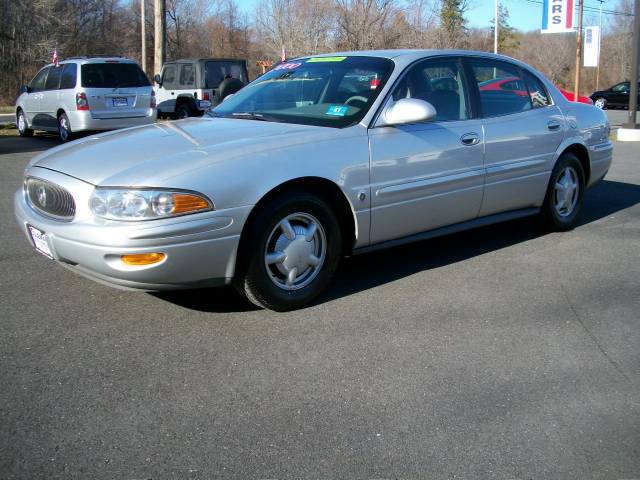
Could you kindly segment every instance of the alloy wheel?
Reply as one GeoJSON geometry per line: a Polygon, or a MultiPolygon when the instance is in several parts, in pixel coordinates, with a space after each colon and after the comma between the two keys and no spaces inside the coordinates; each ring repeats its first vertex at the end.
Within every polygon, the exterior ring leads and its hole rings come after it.
{"type": "Polygon", "coordinates": [[[554,204],[557,214],[562,217],[569,217],[573,212],[577,204],[579,196],[579,186],[578,175],[575,169],[571,166],[567,166],[561,171],[556,180],[554,191],[554,204]]]}

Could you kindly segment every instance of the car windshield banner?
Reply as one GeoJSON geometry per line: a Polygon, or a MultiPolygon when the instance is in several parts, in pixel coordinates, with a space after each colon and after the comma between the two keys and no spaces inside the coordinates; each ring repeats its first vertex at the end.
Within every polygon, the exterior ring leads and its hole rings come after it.
{"type": "Polygon", "coordinates": [[[544,0],[543,5],[543,13],[541,33],[557,33],[572,32],[574,31],[573,20],[573,0],[544,0]]]}

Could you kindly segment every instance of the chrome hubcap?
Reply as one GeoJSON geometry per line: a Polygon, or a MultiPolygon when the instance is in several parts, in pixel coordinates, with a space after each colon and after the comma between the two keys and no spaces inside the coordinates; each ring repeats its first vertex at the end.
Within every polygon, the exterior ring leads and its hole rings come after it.
{"type": "Polygon", "coordinates": [[[24,116],[25,115],[22,114],[18,115],[18,128],[21,132],[25,130],[25,121],[24,116]]]}
{"type": "Polygon", "coordinates": [[[600,98],[596,100],[595,105],[597,107],[601,109],[603,109],[605,105],[605,100],[601,98],[600,98]]]}
{"type": "Polygon", "coordinates": [[[574,168],[570,167],[566,167],[561,172],[556,181],[554,193],[554,201],[556,212],[562,217],[567,217],[573,212],[577,203],[579,194],[578,176],[574,168]]]}
{"type": "Polygon", "coordinates": [[[312,215],[305,213],[294,213],[281,220],[272,231],[268,238],[264,255],[267,272],[273,283],[280,288],[287,290],[296,290],[304,287],[313,281],[322,268],[326,255],[326,237],[322,226],[312,215]]]}

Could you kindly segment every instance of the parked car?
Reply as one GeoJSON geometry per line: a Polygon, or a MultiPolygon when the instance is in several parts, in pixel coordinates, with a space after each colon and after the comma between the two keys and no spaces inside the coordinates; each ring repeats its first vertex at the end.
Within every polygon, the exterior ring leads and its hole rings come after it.
{"type": "Polygon", "coordinates": [[[201,59],[186,59],[169,62],[164,65],[161,73],[155,75],[154,79],[158,86],[157,94],[158,98],[158,115],[163,116],[170,116],[178,118],[186,118],[192,116],[202,116],[206,110],[218,104],[227,96],[235,93],[248,83],[248,74],[245,60],[205,58],[201,59]]]}
{"type": "MultiPolygon", "coordinates": [[[[605,90],[594,92],[590,97],[593,101],[595,106],[601,109],[612,108],[622,108],[627,109],[629,108],[630,88],[630,81],[626,81],[617,84],[605,90]]],[[[640,87],[639,89],[638,100],[638,105],[640,105],[640,87]]]]}
{"type": "MultiPolygon", "coordinates": [[[[573,92],[570,92],[556,85],[556,87],[562,94],[566,99],[570,101],[574,101],[575,96],[573,92]]],[[[589,105],[593,105],[594,104],[592,100],[588,97],[583,96],[579,95],[578,98],[578,102],[580,103],[584,103],[589,105]]]]}
{"type": "Polygon", "coordinates": [[[552,84],[529,65],[505,57],[481,52],[408,50],[404,51],[356,52],[298,58],[276,66],[201,118],[158,124],[76,141],[72,145],[42,153],[31,161],[25,172],[24,184],[15,194],[15,213],[23,232],[38,251],[81,274],[107,284],[136,289],[158,290],[232,284],[253,303],[278,311],[305,306],[327,287],[342,257],[539,213],[552,230],[567,230],[576,226],[586,190],[605,176],[613,158],[606,113],[583,104],[568,102],[552,84]],[[478,86],[490,78],[517,77],[531,93],[524,97],[517,92],[483,90],[478,86]],[[431,78],[439,78],[437,91],[431,88],[431,78]]]}
{"type": "Polygon", "coordinates": [[[89,130],[110,130],[155,123],[156,116],[155,94],[147,77],[135,61],[121,57],[72,57],[55,64],[48,64],[38,72],[28,85],[23,86],[15,105],[16,123],[20,136],[27,137],[33,135],[34,130],[57,132],[63,142],[71,140],[74,133],[89,130]]]}

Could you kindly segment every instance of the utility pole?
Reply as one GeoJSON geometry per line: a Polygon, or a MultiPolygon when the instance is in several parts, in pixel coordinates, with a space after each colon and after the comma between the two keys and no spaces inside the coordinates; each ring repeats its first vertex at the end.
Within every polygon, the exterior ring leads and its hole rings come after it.
{"type": "Polygon", "coordinates": [[[143,71],[147,74],[146,61],[146,25],[145,10],[145,6],[146,0],[140,0],[141,12],[141,66],[143,71]]]}
{"type": "Polygon", "coordinates": [[[165,56],[165,0],[155,0],[154,9],[154,73],[160,73],[164,62],[165,56]]]}
{"type": "Polygon", "coordinates": [[[583,0],[579,0],[578,19],[578,27],[576,41],[576,59],[575,70],[574,97],[575,102],[579,98],[580,76],[580,68],[582,52],[582,35],[583,13],[583,0]]]}
{"type": "Polygon", "coordinates": [[[601,49],[602,40],[603,36],[602,27],[602,5],[605,0],[599,0],[599,22],[598,45],[598,53],[596,71],[596,91],[599,90],[599,80],[601,49]]]}
{"type": "Polygon", "coordinates": [[[499,32],[498,34],[499,26],[499,0],[495,0],[494,3],[494,53],[497,54],[498,52],[498,40],[499,32]]]}
{"type": "Polygon", "coordinates": [[[640,0],[635,0],[634,4],[634,23],[632,45],[632,51],[629,100],[628,120],[625,127],[629,129],[637,129],[638,125],[636,121],[637,116],[638,84],[638,57],[640,53],[640,0]]]}

